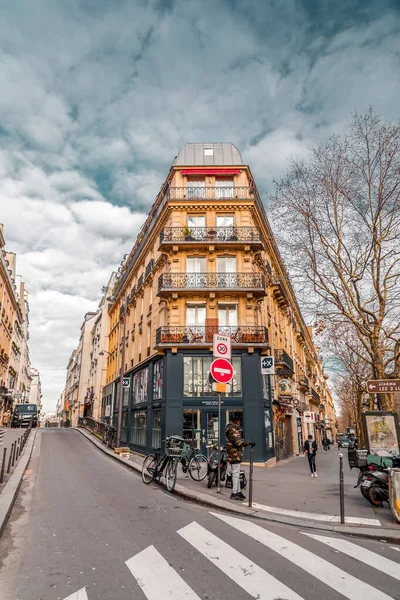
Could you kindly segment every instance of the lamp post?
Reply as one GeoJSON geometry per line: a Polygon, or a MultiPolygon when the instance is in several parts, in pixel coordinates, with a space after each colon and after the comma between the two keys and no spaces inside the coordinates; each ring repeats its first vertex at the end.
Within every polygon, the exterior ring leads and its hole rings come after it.
{"type": "MultiPolygon", "coordinates": [[[[121,359],[119,388],[118,409],[117,431],[116,440],[116,447],[119,448],[120,446],[121,431],[122,425],[122,417],[123,395],[123,383],[125,360],[125,350],[126,328],[126,319],[127,297],[125,296],[121,301],[121,309],[123,312],[123,324],[122,347],[121,359]]],[[[108,301],[116,302],[114,298],[107,298],[108,301]]]]}

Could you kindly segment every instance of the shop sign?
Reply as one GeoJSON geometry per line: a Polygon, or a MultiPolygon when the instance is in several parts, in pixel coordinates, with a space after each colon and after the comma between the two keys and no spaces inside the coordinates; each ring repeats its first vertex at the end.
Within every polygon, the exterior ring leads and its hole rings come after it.
{"type": "Polygon", "coordinates": [[[306,423],[315,423],[316,421],[314,412],[305,411],[303,416],[305,424],[306,423]]]}
{"type": "Polygon", "coordinates": [[[284,378],[279,380],[278,386],[279,394],[281,395],[285,395],[290,396],[293,394],[293,390],[292,381],[284,378]]]}
{"type": "Polygon", "coordinates": [[[274,358],[273,356],[262,356],[261,359],[261,374],[264,375],[274,375],[275,373],[274,358]]]}
{"type": "MultiPolygon", "coordinates": [[[[201,403],[202,406],[218,406],[218,401],[216,400],[202,400],[201,403]]],[[[223,399],[222,401],[221,399],[221,405],[225,404],[224,403],[223,399]]]]}

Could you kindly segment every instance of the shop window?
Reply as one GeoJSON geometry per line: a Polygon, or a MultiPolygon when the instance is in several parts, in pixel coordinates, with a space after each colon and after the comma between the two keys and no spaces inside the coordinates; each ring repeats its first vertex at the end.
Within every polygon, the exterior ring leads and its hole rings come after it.
{"type": "Polygon", "coordinates": [[[133,381],[133,404],[137,404],[147,402],[148,398],[148,381],[149,371],[148,366],[134,374],[133,381]]]}
{"type": "Polygon", "coordinates": [[[153,399],[156,400],[162,399],[163,395],[163,362],[164,361],[160,360],[154,363],[153,380],[153,399]]]}
{"type": "Polygon", "coordinates": [[[161,410],[153,410],[152,433],[152,448],[156,449],[161,447],[161,415],[162,411],[161,410]]]}
{"type": "MultiPolygon", "coordinates": [[[[217,394],[212,391],[209,376],[212,359],[211,357],[184,357],[184,397],[195,397],[214,396],[217,394]]],[[[235,373],[231,385],[231,392],[225,396],[242,396],[242,386],[241,381],[242,377],[241,370],[241,357],[232,357],[232,363],[235,373]]]]}
{"type": "Polygon", "coordinates": [[[131,443],[136,445],[145,446],[146,444],[146,437],[147,417],[147,413],[144,411],[137,411],[132,413],[131,439],[131,443]]]}
{"type": "Polygon", "coordinates": [[[129,405],[129,399],[130,387],[128,388],[124,388],[123,391],[123,406],[126,407],[129,405]]]}
{"type": "Polygon", "coordinates": [[[198,448],[200,447],[200,411],[193,409],[185,409],[183,416],[183,436],[185,440],[194,445],[198,448]]]}

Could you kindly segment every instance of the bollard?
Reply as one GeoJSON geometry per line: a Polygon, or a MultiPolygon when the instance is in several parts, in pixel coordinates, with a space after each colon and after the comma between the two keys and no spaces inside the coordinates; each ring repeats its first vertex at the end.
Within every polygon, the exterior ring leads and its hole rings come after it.
{"type": "Polygon", "coordinates": [[[12,467],[14,467],[16,455],[17,443],[15,440],[14,444],[14,448],[12,462],[12,467]]]}
{"type": "Polygon", "coordinates": [[[253,494],[253,448],[254,447],[250,446],[250,460],[249,481],[249,498],[248,505],[251,509],[252,506],[253,494]]]}
{"type": "Polygon", "coordinates": [[[339,455],[340,459],[340,520],[341,524],[345,524],[345,518],[344,497],[344,485],[343,464],[343,455],[342,453],[339,455]]]}
{"type": "Polygon", "coordinates": [[[5,466],[7,449],[5,447],[3,450],[3,458],[2,465],[0,473],[0,483],[1,485],[4,481],[4,478],[5,466]]]}
{"type": "Polygon", "coordinates": [[[8,466],[7,470],[7,474],[9,474],[11,469],[11,465],[13,452],[14,448],[14,443],[13,441],[11,448],[11,450],[9,458],[8,466]]]}
{"type": "Polygon", "coordinates": [[[19,441],[21,440],[17,439],[16,442],[16,463],[18,462],[19,456],[19,441]]]}

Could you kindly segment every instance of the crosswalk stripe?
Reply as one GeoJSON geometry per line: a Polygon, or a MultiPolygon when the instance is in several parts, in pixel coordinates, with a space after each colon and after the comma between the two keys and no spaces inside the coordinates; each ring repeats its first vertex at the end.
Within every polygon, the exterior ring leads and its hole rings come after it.
{"type": "Polygon", "coordinates": [[[303,600],[300,596],[257,565],[196,522],[193,522],[177,532],[181,536],[251,596],[260,600],[274,600],[278,598],[285,598],[285,600],[303,600]]]}
{"type": "Polygon", "coordinates": [[[394,578],[400,581],[400,564],[381,556],[371,551],[346,540],[338,538],[333,538],[302,532],[305,535],[321,542],[339,551],[364,563],[376,569],[381,571],[394,578]]]}
{"type": "Polygon", "coordinates": [[[84,588],[83,588],[78,591],[72,594],[63,600],[88,600],[88,597],[86,593],[86,589],[84,588]]]}
{"type": "MultiPolygon", "coordinates": [[[[252,502],[252,508],[276,514],[293,517],[300,519],[305,519],[324,522],[327,523],[340,523],[340,516],[329,515],[305,512],[286,509],[277,507],[273,507],[252,502]]],[[[381,527],[381,522],[377,519],[354,517],[345,517],[345,523],[351,524],[381,527]]],[[[247,502],[242,504],[247,506],[247,502]]]]}
{"type": "Polygon", "coordinates": [[[386,600],[393,599],[389,596],[358,579],[318,556],[286,539],[249,521],[211,512],[214,516],[269,548],[315,577],[350,600],[386,600]]]}
{"type": "Polygon", "coordinates": [[[167,562],[153,545],[149,547],[129,559],[126,563],[129,569],[144,593],[148,600],[172,599],[177,600],[201,600],[199,597],[167,562]]]}

